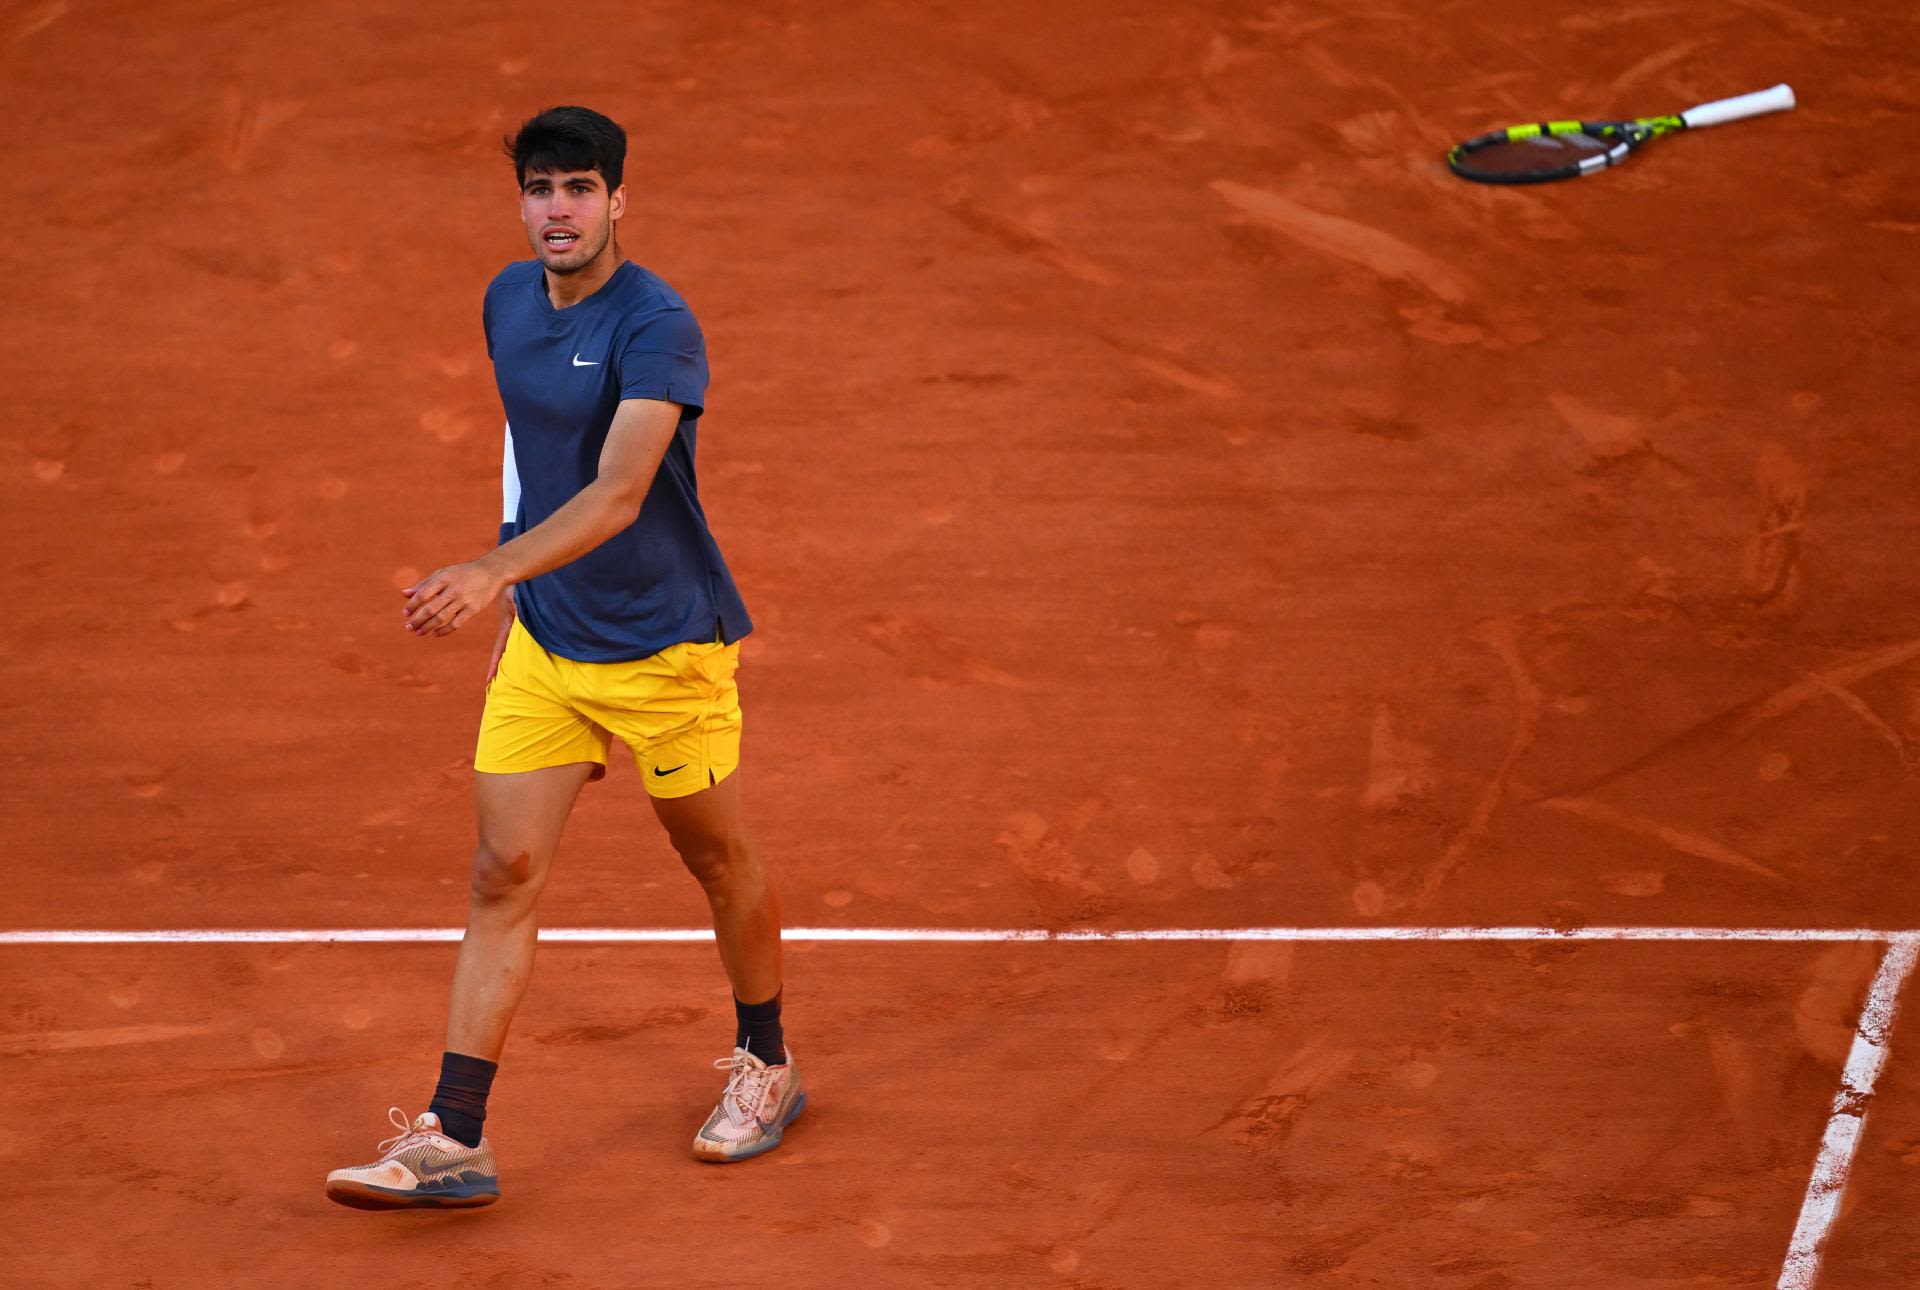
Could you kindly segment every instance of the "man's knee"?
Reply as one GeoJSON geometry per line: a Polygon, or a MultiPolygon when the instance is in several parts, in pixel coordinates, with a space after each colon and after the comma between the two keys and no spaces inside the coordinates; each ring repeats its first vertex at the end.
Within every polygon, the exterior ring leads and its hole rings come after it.
{"type": "Polygon", "coordinates": [[[544,868],[529,849],[483,836],[476,850],[471,873],[471,892],[476,904],[494,904],[526,899],[536,893],[544,868]]]}
{"type": "Polygon", "coordinates": [[[698,882],[709,890],[728,887],[757,873],[758,857],[750,840],[745,835],[715,837],[673,838],[674,845],[684,864],[698,882]]]}

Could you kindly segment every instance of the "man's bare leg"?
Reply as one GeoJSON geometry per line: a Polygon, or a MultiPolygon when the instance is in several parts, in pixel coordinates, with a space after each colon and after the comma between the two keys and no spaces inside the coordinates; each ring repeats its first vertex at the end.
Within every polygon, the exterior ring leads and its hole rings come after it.
{"type": "Polygon", "coordinates": [[[719,1103],[693,1139],[693,1154],[714,1164],[747,1160],[780,1146],[786,1127],[802,1112],[808,1100],[780,1025],[782,974],[779,906],[756,845],[744,824],[738,771],[719,784],[683,798],[653,799],[653,806],[683,862],[708,895],[720,954],[735,995],[738,1026],[733,1056],[718,1063],[729,1067],[728,1082],[719,1103]]]}
{"type": "Polygon", "coordinates": [[[766,874],[760,853],[745,824],[738,770],[719,784],[684,797],[650,800],[677,853],[704,890],[712,912],[718,949],[737,1000],[757,1004],[775,997],[783,986],[778,896],[766,874]]]}
{"type": "Polygon", "coordinates": [[[530,979],[537,935],[536,908],[566,821],[580,791],[595,768],[590,762],[508,774],[475,773],[475,797],[479,839],[473,863],[468,923],[455,970],[446,1043],[446,1050],[498,1062],[512,1019],[530,979]]]}
{"type": "Polygon", "coordinates": [[[469,917],[454,976],[446,1048],[429,1113],[409,1124],[396,1120],[402,1136],[389,1141],[387,1154],[373,1164],[331,1171],[326,1194],[340,1204],[366,1209],[487,1205],[499,1198],[497,1170],[483,1135],[486,1099],[511,1020],[529,982],[537,934],[536,906],[570,809],[594,768],[589,762],[526,772],[476,775],[475,797],[480,836],[473,863],[469,917]]]}

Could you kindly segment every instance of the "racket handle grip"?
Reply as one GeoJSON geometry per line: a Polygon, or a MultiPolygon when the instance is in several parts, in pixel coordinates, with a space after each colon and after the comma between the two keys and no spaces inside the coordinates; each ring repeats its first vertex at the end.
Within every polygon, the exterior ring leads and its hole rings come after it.
{"type": "Polygon", "coordinates": [[[1720,124],[1771,112],[1792,109],[1795,105],[1795,98],[1789,85],[1782,83],[1768,89],[1704,104],[1689,109],[1680,115],[1689,129],[1720,124]]]}

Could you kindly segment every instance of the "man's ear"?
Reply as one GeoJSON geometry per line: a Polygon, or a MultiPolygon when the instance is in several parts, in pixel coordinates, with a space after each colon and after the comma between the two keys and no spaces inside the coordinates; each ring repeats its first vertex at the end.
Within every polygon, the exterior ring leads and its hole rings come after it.
{"type": "Polygon", "coordinates": [[[610,220],[618,220],[623,217],[626,203],[626,187],[624,182],[610,194],[610,220]]]}

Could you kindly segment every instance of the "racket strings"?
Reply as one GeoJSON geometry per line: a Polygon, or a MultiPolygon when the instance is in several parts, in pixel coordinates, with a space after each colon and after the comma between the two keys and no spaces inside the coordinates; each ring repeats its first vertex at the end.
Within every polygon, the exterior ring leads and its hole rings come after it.
{"type": "Polygon", "coordinates": [[[1468,140],[1451,151],[1447,160],[1454,170],[1465,177],[1497,182],[1527,182],[1572,176],[1615,165],[1644,142],[1685,126],[1679,116],[1612,122],[1556,121],[1517,126],[1468,140]]]}

